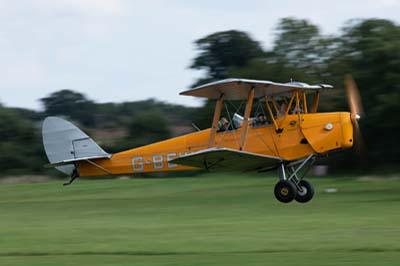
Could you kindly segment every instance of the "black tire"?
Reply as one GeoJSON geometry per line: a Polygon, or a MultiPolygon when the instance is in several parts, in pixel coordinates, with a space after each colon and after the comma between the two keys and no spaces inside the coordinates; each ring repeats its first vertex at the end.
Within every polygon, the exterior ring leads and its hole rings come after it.
{"type": "Polygon", "coordinates": [[[297,188],[296,187],[292,182],[285,180],[281,180],[275,185],[274,192],[275,196],[277,200],[283,203],[288,203],[292,201],[295,197],[297,192],[297,188]]]}
{"type": "Polygon", "coordinates": [[[309,201],[313,198],[314,194],[314,189],[311,183],[308,182],[304,180],[301,180],[298,185],[298,186],[302,188],[302,191],[298,190],[297,191],[295,198],[296,201],[301,203],[305,203],[309,201]]]}

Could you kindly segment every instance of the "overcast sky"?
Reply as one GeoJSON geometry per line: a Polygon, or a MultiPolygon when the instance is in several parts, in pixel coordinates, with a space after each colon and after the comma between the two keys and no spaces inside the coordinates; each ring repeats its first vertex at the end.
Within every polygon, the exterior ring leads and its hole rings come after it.
{"type": "Polygon", "coordinates": [[[3,105],[38,109],[42,108],[38,99],[60,89],[72,89],[83,93],[91,99],[101,102],[115,102],[139,100],[153,98],[168,102],[190,105],[199,105],[201,101],[190,97],[178,96],[179,92],[187,88],[203,73],[188,69],[192,59],[197,55],[192,41],[211,33],[233,29],[246,31],[266,48],[270,47],[274,37],[273,30],[280,18],[291,16],[308,19],[319,26],[324,34],[336,34],[345,21],[352,18],[369,18],[374,17],[390,19],[398,23],[400,15],[400,0],[354,0],[339,0],[331,1],[309,0],[297,1],[249,0],[245,1],[225,0],[221,1],[213,0],[192,1],[178,0],[149,0],[145,1],[123,0],[0,0],[0,101],[3,105]]]}

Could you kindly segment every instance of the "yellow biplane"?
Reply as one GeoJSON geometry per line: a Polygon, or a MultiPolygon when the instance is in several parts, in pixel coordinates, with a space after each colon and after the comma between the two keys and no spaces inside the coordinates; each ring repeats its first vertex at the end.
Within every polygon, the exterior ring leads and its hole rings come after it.
{"type": "Polygon", "coordinates": [[[278,168],[279,181],[273,190],[278,201],[287,203],[293,200],[304,203],[312,199],[314,192],[312,185],[303,178],[317,157],[331,152],[352,147],[358,131],[357,121],[362,113],[358,91],[352,78],[347,76],[345,83],[351,112],[317,113],[320,93],[333,87],[329,85],[310,85],[298,82],[278,83],[267,81],[240,79],[226,79],[208,84],[180,93],[184,95],[216,100],[216,105],[211,128],[148,145],[112,154],[107,153],[86,134],[69,122],[57,117],[49,117],[45,119],[42,130],[44,146],[50,165],[70,176],[70,181],[64,185],[71,184],[78,176],[95,176],[203,169],[225,171],[255,171],[262,172],[278,168]],[[221,117],[225,101],[246,101],[243,114],[236,113],[231,117],[221,117]],[[255,101],[263,106],[264,113],[252,114],[255,101]]]}

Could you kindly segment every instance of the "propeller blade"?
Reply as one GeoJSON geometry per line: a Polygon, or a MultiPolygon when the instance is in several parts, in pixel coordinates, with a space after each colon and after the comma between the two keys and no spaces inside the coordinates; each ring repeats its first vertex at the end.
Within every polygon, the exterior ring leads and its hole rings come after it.
{"type": "Polygon", "coordinates": [[[358,88],[354,80],[351,75],[346,75],[344,82],[348,103],[350,110],[353,127],[353,134],[354,148],[356,152],[360,155],[364,154],[364,144],[361,132],[358,121],[360,118],[364,117],[364,110],[362,105],[361,98],[358,88]]]}
{"type": "Polygon", "coordinates": [[[348,103],[353,120],[354,118],[359,119],[359,118],[364,116],[364,112],[359,91],[355,82],[351,75],[347,75],[346,74],[344,83],[347,96],[348,103]]]}
{"type": "Polygon", "coordinates": [[[365,147],[363,139],[359,125],[358,121],[355,119],[353,122],[353,137],[354,145],[353,145],[355,152],[359,155],[364,155],[365,153],[365,147]]]}

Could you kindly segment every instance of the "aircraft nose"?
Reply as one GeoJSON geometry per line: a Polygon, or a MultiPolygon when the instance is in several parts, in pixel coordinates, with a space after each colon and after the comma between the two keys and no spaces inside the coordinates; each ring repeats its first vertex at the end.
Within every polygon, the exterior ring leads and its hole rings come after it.
{"type": "Polygon", "coordinates": [[[340,117],[342,128],[342,147],[344,148],[348,148],[352,147],[354,142],[353,133],[353,125],[351,119],[351,114],[348,112],[344,112],[346,113],[342,113],[340,117]]]}

